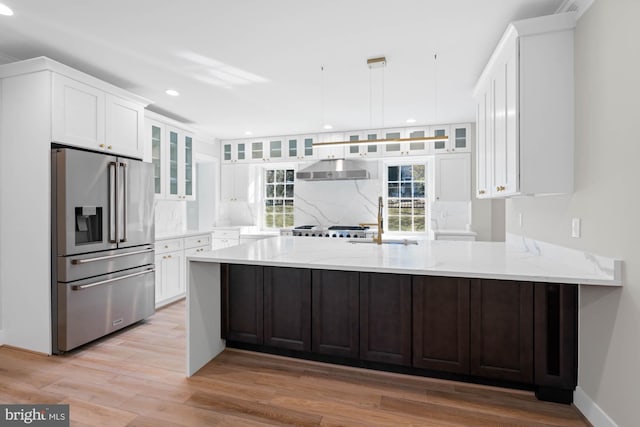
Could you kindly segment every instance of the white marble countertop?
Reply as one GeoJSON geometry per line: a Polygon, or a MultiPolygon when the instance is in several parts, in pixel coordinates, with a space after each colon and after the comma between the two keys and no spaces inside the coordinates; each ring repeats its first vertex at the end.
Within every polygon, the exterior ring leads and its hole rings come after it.
{"type": "Polygon", "coordinates": [[[614,260],[548,244],[533,244],[529,241],[521,246],[499,242],[444,241],[418,240],[418,245],[352,243],[342,239],[320,239],[312,237],[279,236],[256,241],[247,244],[205,252],[187,258],[192,261],[307,268],[404,274],[427,275],[581,284],[621,286],[621,261],[614,260]]]}
{"type": "Polygon", "coordinates": [[[211,228],[207,229],[191,230],[182,231],[178,231],[161,233],[155,233],[155,241],[180,238],[189,237],[197,235],[208,234],[212,232],[211,228]]]}
{"type": "Polygon", "coordinates": [[[215,230],[239,230],[240,236],[253,237],[258,237],[260,238],[277,236],[280,234],[278,230],[262,230],[256,226],[223,226],[219,227],[214,227],[205,229],[193,230],[188,230],[180,232],[173,232],[159,233],[155,235],[155,240],[164,240],[178,238],[188,237],[196,235],[212,233],[215,230]]]}

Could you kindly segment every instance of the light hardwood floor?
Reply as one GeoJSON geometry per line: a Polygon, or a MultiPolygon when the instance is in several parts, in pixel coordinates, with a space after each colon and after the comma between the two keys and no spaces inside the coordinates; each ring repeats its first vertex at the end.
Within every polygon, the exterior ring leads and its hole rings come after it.
{"type": "Polygon", "coordinates": [[[342,367],[233,350],[227,350],[190,379],[184,377],[185,351],[184,301],[160,310],[146,322],[64,356],[49,357],[6,347],[0,348],[0,403],[70,403],[71,426],[254,426],[277,425],[329,426],[589,426],[573,406],[538,402],[532,393],[342,367]]]}

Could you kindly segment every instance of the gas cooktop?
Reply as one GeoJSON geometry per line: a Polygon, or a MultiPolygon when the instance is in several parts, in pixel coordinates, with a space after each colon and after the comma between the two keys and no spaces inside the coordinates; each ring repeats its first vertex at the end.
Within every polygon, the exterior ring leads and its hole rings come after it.
{"type": "Polygon", "coordinates": [[[328,227],[324,227],[316,225],[302,225],[293,228],[292,233],[293,236],[317,237],[352,238],[362,238],[367,237],[366,234],[368,227],[364,226],[342,225],[333,225],[328,227]]]}

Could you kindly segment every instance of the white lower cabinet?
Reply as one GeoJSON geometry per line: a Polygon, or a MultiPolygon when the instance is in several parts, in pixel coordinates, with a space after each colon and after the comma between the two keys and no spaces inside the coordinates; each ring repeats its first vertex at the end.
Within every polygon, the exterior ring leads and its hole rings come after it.
{"type": "Polygon", "coordinates": [[[236,228],[215,228],[212,233],[212,247],[214,250],[228,247],[238,245],[240,242],[240,231],[236,228]]]}
{"type": "Polygon", "coordinates": [[[155,259],[156,277],[155,282],[156,296],[155,294],[156,307],[161,307],[184,297],[186,293],[186,257],[197,253],[206,251],[211,249],[211,235],[208,233],[181,238],[176,238],[156,241],[156,254],[155,259]]]}

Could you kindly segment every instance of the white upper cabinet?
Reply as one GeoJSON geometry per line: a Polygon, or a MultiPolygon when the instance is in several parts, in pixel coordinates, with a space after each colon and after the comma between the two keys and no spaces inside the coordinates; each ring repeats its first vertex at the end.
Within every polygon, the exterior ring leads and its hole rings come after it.
{"type": "MultiPolygon", "coordinates": [[[[411,141],[404,144],[404,153],[411,155],[417,155],[428,154],[432,152],[430,148],[430,142],[426,141],[421,141],[411,141]]],[[[419,138],[429,136],[428,127],[415,127],[406,129],[406,133],[405,137],[410,139],[413,138],[419,138]]]]}
{"type": "Polygon", "coordinates": [[[352,145],[347,145],[344,149],[345,157],[374,158],[380,156],[381,150],[381,146],[378,144],[370,144],[362,145],[354,144],[358,141],[373,140],[381,139],[381,135],[380,131],[374,130],[367,131],[347,132],[344,135],[346,141],[351,141],[355,143],[352,145]]]}
{"type": "Polygon", "coordinates": [[[222,143],[222,159],[223,163],[232,163],[243,162],[248,161],[247,148],[249,144],[245,141],[236,141],[234,142],[226,142],[222,143]]]}
{"type": "Polygon", "coordinates": [[[460,154],[440,155],[435,156],[435,190],[434,199],[437,201],[471,201],[471,164],[470,153],[458,153],[460,154]]]}
{"type": "MultiPolygon", "coordinates": [[[[315,157],[318,159],[340,159],[345,157],[345,145],[328,145],[324,146],[320,145],[316,145],[314,148],[315,152],[315,157]]],[[[320,134],[318,137],[318,141],[320,144],[324,143],[339,142],[344,141],[344,133],[331,133],[329,134],[320,134]]]]}
{"type": "Polygon", "coordinates": [[[52,138],[54,142],[79,146],[95,150],[107,150],[105,143],[105,93],[94,87],[53,72],[53,107],[52,138]]]}
{"type": "Polygon", "coordinates": [[[195,169],[193,153],[193,135],[188,132],[181,129],[171,127],[167,127],[167,134],[166,139],[168,144],[166,160],[167,181],[165,198],[169,199],[188,200],[195,200],[195,169]]]}
{"type": "Polygon", "coordinates": [[[57,73],[53,73],[52,82],[53,86],[52,111],[52,141],[64,144],[138,158],[142,158],[144,153],[144,107],[141,103],[123,98],[104,91],[93,86],[57,73]]]}
{"type": "Polygon", "coordinates": [[[303,160],[307,159],[311,159],[315,157],[315,153],[313,145],[317,138],[315,135],[304,135],[300,136],[292,136],[284,138],[286,150],[286,157],[289,159],[303,160]]]}
{"type": "Polygon", "coordinates": [[[106,135],[105,140],[107,147],[111,147],[109,150],[121,155],[142,158],[144,151],[144,108],[139,104],[107,93],[106,98],[106,122],[105,129],[106,135]]]}
{"type": "Polygon", "coordinates": [[[468,122],[464,124],[453,124],[449,126],[450,130],[449,141],[449,151],[458,153],[461,152],[471,152],[471,126],[468,122]]]}
{"type": "Polygon", "coordinates": [[[193,139],[193,134],[186,130],[176,127],[177,122],[154,113],[146,112],[145,125],[146,153],[145,160],[154,164],[154,188],[156,199],[195,200],[195,171],[193,139]]]}
{"type": "Polygon", "coordinates": [[[476,149],[477,153],[477,197],[506,197],[520,195],[534,195],[568,193],[573,192],[574,104],[573,50],[575,13],[565,13],[518,21],[510,24],[484,70],[476,86],[475,93],[478,128],[476,149]]]}

